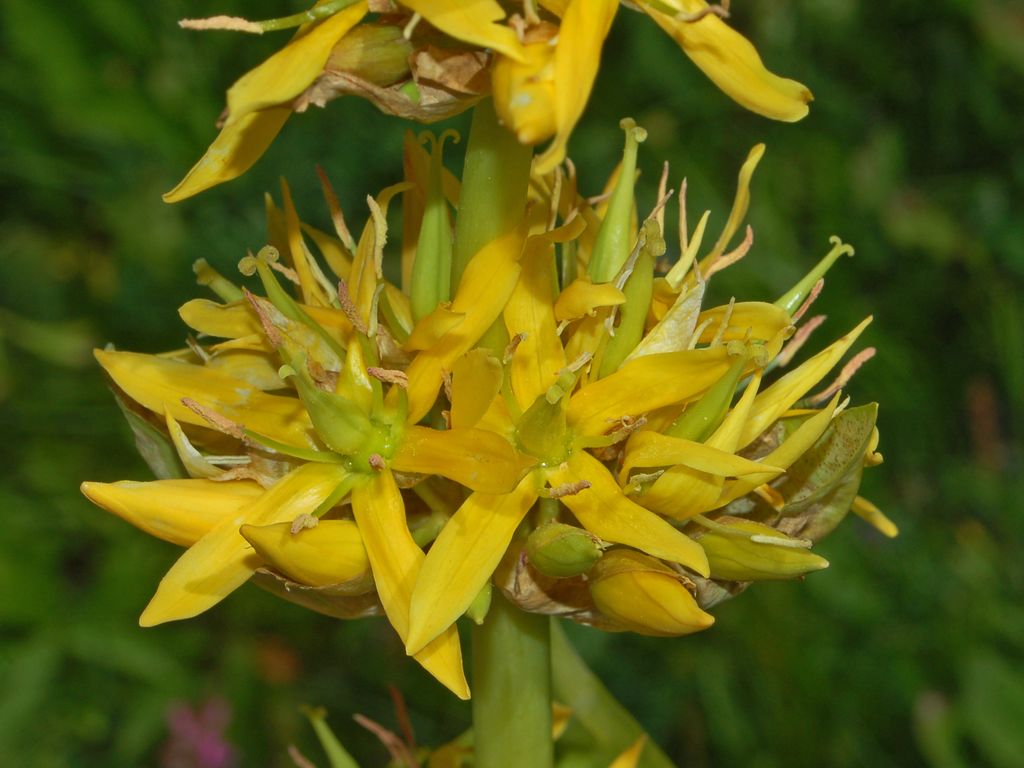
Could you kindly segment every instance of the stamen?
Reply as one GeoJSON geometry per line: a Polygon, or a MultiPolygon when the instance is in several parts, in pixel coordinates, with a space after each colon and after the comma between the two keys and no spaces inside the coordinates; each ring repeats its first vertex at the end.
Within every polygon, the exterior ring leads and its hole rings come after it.
{"type": "Polygon", "coordinates": [[[275,349],[282,346],[284,340],[279,330],[273,322],[262,300],[246,289],[243,289],[243,294],[255,311],[263,329],[264,333],[271,344],[275,349]]]}
{"type": "Polygon", "coordinates": [[[302,530],[314,528],[318,526],[320,519],[307,513],[302,513],[295,518],[292,523],[290,528],[290,532],[293,536],[298,534],[302,530]]]}
{"type": "Polygon", "coordinates": [[[577,494],[591,487],[591,482],[586,480],[580,480],[571,483],[567,483],[552,487],[546,490],[544,494],[547,498],[558,499],[577,494]]]}
{"type": "Polygon", "coordinates": [[[751,226],[747,225],[744,240],[732,251],[726,254],[716,257],[707,267],[703,279],[708,280],[713,275],[737,262],[747,255],[753,244],[753,231],[751,226]]]}
{"type": "Polygon", "coordinates": [[[809,319],[804,325],[800,326],[793,337],[781,351],[774,361],[777,367],[784,367],[789,364],[797,353],[811,336],[812,332],[822,325],[826,319],[826,315],[818,315],[809,319]]]}
{"type": "Polygon", "coordinates": [[[245,439],[244,429],[242,425],[229,419],[202,405],[196,401],[190,398],[182,398],[181,403],[198,415],[219,431],[241,440],[245,439]]]}
{"type": "Polygon", "coordinates": [[[261,35],[264,33],[264,28],[258,23],[239,17],[224,15],[219,15],[211,17],[190,19],[189,18],[178,20],[179,28],[200,31],[209,31],[213,30],[224,31],[235,31],[261,35]]]}
{"type": "Polygon", "coordinates": [[[371,453],[367,460],[371,468],[378,472],[384,470],[387,466],[384,458],[379,453],[371,453]]]}
{"type": "Polygon", "coordinates": [[[337,235],[351,255],[357,251],[357,245],[346,223],[340,203],[333,187],[324,169],[318,164],[315,169],[321,183],[322,191],[328,205],[333,226],[337,235]]]}
{"type": "Polygon", "coordinates": [[[300,279],[295,271],[289,267],[276,261],[269,262],[270,267],[282,275],[293,284],[301,287],[301,283],[300,279]]]}
{"type": "Polygon", "coordinates": [[[728,328],[735,305],[735,297],[731,297],[722,319],[716,332],[709,345],[710,347],[714,347],[721,343],[721,339],[728,328]]]}
{"type": "Polygon", "coordinates": [[[251,21],[240,17],[218,16],[202,19],[184,19],[178,22],[181,28],[196,30],[218,30],[237,31],[256,34],[293,28],[330,17],[341,10],[353,4],[356,0],[329,0],[305,11],[289,16],[260,21],[251,21]]]}
{"type": "Polygon", "coordinates": [[[830,398],[838,391],[846,386],[862,365],[875,356],[877,350],[873,347],[868,347],[855,355],[843,368],[833,383],[826,389],[819,393],[808,398],[810,404],[818,404],[830,398]]]}
{"type": "Polygon", "coordinates": [[[413,33],[417,25],[418,25],[422,18],[420,13],[417,12],[413,14],[410,20],[403,29],[402,35],[406,40],[410,40],[413,33]]]}
{"type": "Polygon", "coordinates": [[[366,373],[382,382],[393,384],[402,387],[404,390],[408,385],[408,378],[407,374],[399,370],[380,368],[382,367],[369,366],[366,373]]]}
{"type": "Polygon", "coordinates": [[[798,322],[822,292],[825,282],[823,277],[818,279],[812,288],[810,293],[803,303],[792,317],[790,322],[794,323],[798,322]]]}
{"type": "Polygon", "coordinates": [[[377,737],[390,754],[395,765],[404,766],[413,766],[419,763],[410,751],[408,746],[395,734],[374,721],[361,714],[354,714],[354,721],[377,737]]]}
{"type": "Polygon", "coordinates": [[[356,331],[364,335],[368,335],[368,330],[363,320],[350,296],[348,282],[341,278],[338,285],[338,296],[341,309],[356,331]]]}
{"type": "Polygon", "coordinates": [[[701,20],[707,16],[712,15],[716,16],[722,19],[726,19],[730,17],[730,13],[729,8],[730,0],[722,0],[721,4],[712,4],[698,11],[690,13],[680,12],[675,13],[674,17],[678,20],[688,23],[694,23],[701,20]]]}
{"type": "Polygon", "coordinates": [[[505,349],[502,360],[504,365],[508,365],[512,362],[515,352],[520,344],[528,337],[528,334],[524,332],[520,332],[515,334],[510,340],[505,349]]]}

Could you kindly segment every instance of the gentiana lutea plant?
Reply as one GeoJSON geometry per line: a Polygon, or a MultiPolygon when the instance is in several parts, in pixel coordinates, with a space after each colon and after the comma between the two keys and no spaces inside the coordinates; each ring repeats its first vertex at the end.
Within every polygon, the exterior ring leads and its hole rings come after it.
{"type": "MultiPolygon", "coordinates": [[[[387,112],[428,121],[474,107],[463,176],[456,179],[444,164],[452,133],[405,135],[401,181],[367,196],[363,226],[350,229],[326,173],[320,175],[333,232],[303,222],[286,185],[267,209],[267,244],[227,275],[197,261],[196,278],[214,297],[189,300],[178,312],[190,330],[186,347],[157,355],[105,349],[96,353],[157,481],[82,484],[88,498],[140,528],[185,549],[140,615],[143,627],[197,616],[249,581],[289,601],[341,620],[384,615],[410,656],[454,695],[470,699],[459,625],[473,637],[473,730],[428,754],[391,752],[398,765],[552,766],[555,742],[584,687],[596,685],[556,624],[562,618],[608,631],[674,637],[709,629],[715,607],[760,580],[800,578],[829,565],[812,547],[852,511],[889,536],[896,527],[858,491],[863,469],[880,463],[875,405],[854,405],[842,390],[872,349],[850,355],[871,318],[831,336],[813,355],[801,352],[824,319],[809,312],[831,267],[854,250],[835,237],[824,256],[783,296],[708,305],[708,284],[751,251],[750,182],[765,147],[754,146],[739,170],[735,202],[714,238],[711,211],[689,224],[685,181],[674,189],[666,166],[652,211],[636,208],[637,158],[646,132],[623,119],[624,153],[602,189],[583,191],[564,146],[586,103],[617,2],[527,2],[512,16],[494,2],[335,2],[294,17],[260,23],[220,17],[187,25],[263,31],[297,26],[293,40],[231,87],[221,134],[168,199],[178,200],[241,174],[256,160],[291,114],[345,93],[365,96],[387,112]]],[[[738,103],[769,117],[795,121],[807,112],[808,89],[767,72],[751,45],[723,22],[724,9],[694,0],[631,2],[673,37],[705,73],[738,103]]],[[[618,727],[593,735],[595,752],[617,767],[671,764],[631,718],[602,693],[618,727]]],[[[356,765],[338,744],[326,736],[332,765],[356,765]]]]}

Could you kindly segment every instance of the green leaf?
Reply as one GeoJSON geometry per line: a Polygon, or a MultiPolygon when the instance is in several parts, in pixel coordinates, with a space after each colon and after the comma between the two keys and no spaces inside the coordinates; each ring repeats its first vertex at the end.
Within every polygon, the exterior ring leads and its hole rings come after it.
{"type": "Polygon", "coordinates": [[[977,652],[967,663],[965,673],[966,688],[961,703],[963,722],[970,738],[987,763],[997,768],[1009,768],[1020,765],[1021,757],[1024,753],[1024,731],[1019,727],[1024,720],[1024,674],[988,650],[977,652]]]}
{"type": "Polygon", "coordinates": [[[845,410],[834,419],[821,437],[787,472],[785,480],[776,489],[787,501],[781,512],[783,519],[778,528],[789,535],[818,540],[832,531],[848,512],[859,487],[864,458],[877,417],[877,403],[845,410]]]}
{"type": "MultiPolygon", "coordinates": [[[[605,766],[646,732],[637,721],[612,695],[574,650],[559,623],[552,618],[551,636],[552,646],[552,681],[554,698],[572,708],[572,719],[585,730],[596,749],[602,753],[605,766]]],[[[653,741],[649,739],[639,761],[640,768],[676,768],[669,759],[653,741]]],[[[585,765],[574,754],[569,765],[585,765]]]]}
{"type": "Polygon", "coordinates": [[[189,477],[170,437],[133,409],[130,403],[122,396],[118,390],[114,389],[115,400],[134,434],[136,449],[158,479],[178,479],[189,477]]]}

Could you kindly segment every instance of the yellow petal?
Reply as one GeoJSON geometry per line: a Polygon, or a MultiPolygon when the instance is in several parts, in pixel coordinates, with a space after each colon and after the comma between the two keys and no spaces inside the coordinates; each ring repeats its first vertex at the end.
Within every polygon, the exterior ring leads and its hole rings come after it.
{"type": "Polygon", "coordinates": [[[603,434],[617,421],[625,417],[634,417],[663,406],[692,400],[724,375],[733,362],[723,344],[713,348],[647,355],[627,362],[614,373],[577,391],[571,399],[568,410],[568,422],[581,434],[603,434]]]}
{"type": "Polygon", "coordinates": [[[814,386],[835,366],[856,340],[873,318],[869,316],[850,332],[819,353],[779,379],[758,395],[752,406],[750,416],[741,435],[738,448],[744,447],[785,412],[814,386]]]}
{"type": "Polygon", "coordinates": [[[500,315],[518,280],[520,269],[518,262],[522,252],[523,234],[519,229],[513,229],[485,246],[471,259],[464,273],[451,306],[451,312],[464,315],[463,321],[448,330],[432,348],[418,355],[408,367],[409,422],[415,422],[422,418],[433,405],[445,372],[450,370],[455,361],[475,344],[500,315]]]}
{"type": "MultiPolygon", "coordinates": [[[[725,93],[747,109],[770,118],[790,122],[798,121],[807,114],[812,95],[805,85],[775,75],[765,68],[754,46],[745,38],[712,13],[697,22],[688,22],[658,10],[650,3],[641,0],[638,4],[664,31],[674,38],[689,58],[725,93]]],[[[708,4],[702,0],[662,0],[665,4],[685,13],[695,13],[706,9],[708,4]]]]}
{"type": "Polygon", "coordinates": [[[260,562],[238,530],[242,524],[263,525],[278,522],[292,521],[296,516],[313,512],[345,478],[347,471],[338,465],[308,463],[294,470],[248,504],[220,523],[185,552],[162,579],[156,593],[140,618],[140,626],[151,626],[165,622],[193,617],[211,608],[248,580],[260,562]]]}
{"type": "Polygon", "coordinates": [[[316,447],[312,437],[312,425],[301,401],[295,398],[266,394],[246,383],[202,366],[188,364],[144,354],[96,350],[95,355],[100,364],[126,394],[154,413],[162,414],[166,411],[179,422],[206,427],[210,426],[203,418],[182,403],[182,398],[190,398],[209,409],[260,434],[288,444],[305,447],[316,447]]]}
{"type": "Polygon", "coordinates": [[[402,0],[402,4],[420,15],[434,26],[448,35],[461,41],[493,50],[520,61],[523,55],[516,33],[509,27],[498,23],[505,18],[505,12],[496,0],[402,0]]]}
{"type": "Polygon", "coordinates": [[[463,428],[474,427],[486,413],[500,390],[504,375],[500,362],[485,349],[475,349],[467,353],[455,362],[452,369],[452,389],[451,424],[453,428],[463,428]]]}
{"type": "Polygon", "coordinates": [[[314,261],[303,239],[301,223],[287,182],[282,177],[281,182],[284,220],[287,243],[286,254],[299,279],[299,288],[304,303],[322,307],[331,306],[323,287],[317,280],[313,270],[320,274],[319,267],[314,261]]]}
{"type": "Polygon", "coordinates": [[[448,521],[431,547],[419,575],[413,592],[407,650],[414,653],[451,625],[462,615],[478,593],[488,582],[506,550],[514,533],[537,497],[535,481],[531,475],[522,480],[512,493],[498,496],[479,493],[472,494],[448,521]]]}
{"type": "Polygon", "coordinates": [[[690,348],[691,339],[696,327],[706,283],[701,282],[678,294],[659,321],[641,340],[627,357],[625,361],[651,354],[682,351],[690,348]]]}
{"type": "Polygon", "coordinates": [[[306,223],[301,223],[301,231],[311,238],[335,276],[341,279],[348,279],[351,269],[351,255],[344,246],[340,239],[329,234],[306,223]]]}
{"type": "Polygon", "coordinates": [[[448,430],[435,430],[419,426],[409,426],[391,463],[396,471],[428,474],[437,474],[450,478],[471,489],[488,493],[506,493],[516,486],[529,464],[505,438],[491,432],[473,428],[455,428],[448,430]]]}
{"type": "MultiPolygon", "coordinates": [[[[832,418],[839,400],[838,393],[827,406],[805,421],[780,445],[760,460],[765,464],[787,469],[815,444],[827,428],[832,418]]],[[[772,479],[773,475],[749,475],[725,484],[722,494],[717,503],[715,508],[723,506],[744,495],[772,479]]]]}
{"type": "MultiPolygon", "coordinates": [[[[425,556],[409,534],[403,501],[390,470],[384,470],[372,478],[370,482],[352,490],[352,509],[367,551],[378,593],[388,619],[403,642],[407,641],[409,630],[409,614],[413,589],[425,556]]],[[[416,661],[461,699],[469,699],[469,688],[464,674],[457,629],[452,625],[415,655],[416,661]]]]}
{"type": "Polygon", "coordinates": [[[261,558],[275,569],[297,582],[316,587],[340,584],[369,576],[370,566],[357,524],[348,520],[322,520],[313,527],[300,529],[293,533],[291,522],[285,522],[268,525],[242,525],[240,534],[250,543],[261,558]]]}
{"type": "Polygon", "coordinates": [[[895,523],[890,519],[874,504],[864,497],[856,496],[851,507],[852,511],[875,528],[884,535],[890,538],[898,536],[899,530],[895,523]]]}
{"type": "Polygon", "coordinates": [[[465,314],[454,312],[447,306],[440,304],[429,314],[423,317],[414,327],[408,339],[403,346],[407,351],[416,351],[429,349],[440,341],[439,340],[465,320],[465,314]]]}
{"type": "Polygon", "coordinates": [[[592,316],[598,308],[621,305],[625,302],[625,296],[621,290],[611,283],[592,283],[588,277],[582,277],[576,279],[559,294],[554,307],[555,316],[558,321],[571,320],[586,316],[592,316]]]}
{"type": "Polygon", "coordinates": [[[624,482],[632,469],[680,465],[699,471],[723,477],[739,477],[751,474],[768,474],[774,476],[780,474],[784,469],[758,461],[754,461],[699,442],[668,436],[645,430],[633,434],[627,442],[619,481],[624,482]]]}
{"type": "Polygon", "coordinates": [[[165,420],[168,432],[180,460],[189,476],[195,478],[215,478],[222,474],[224,470],[210,463],[192,444],[178,422],[165,409],[165,420]]]}
{"type": "Polygon", "coordinates": [[[168,203],[178,202],[209,188],[236,178],[246,172],[264,153],[292,113],[291,107],[285,106],[271,108],[247,114],[242,118],[224,127],[203,156],[174,188],[163,195],[163,200],[168,203]]]}
{"type": "Polygon", "coordinates": [[[575,494],[562,497],[561,501],[570,509],[585,528],[601,539],[634,547],[656,557],[684,565],[704,576],[708,575],[707,559],[699,545],[666,521],[626,498],[609,472],[599,461],[583,451],[575,451],[564,465],[548,471],[548,480],[553,486],[570,484],[585,480],[590,483],[590,487],[575,494]]]}
{"type": "Polygon", "coordinates": [[[301,93],[321,74],[333,47],[367,12],[366,1],[355,4],[297,34],[288,44],[254,69],[249,71],[231,86],[227,94],[228,116],[226,125],[231,125],[252,113],[289,102],[301,93]]]}
{"type": "Polygon", "coordinates": [[[524,410],[556,381],[559,373],[566,365],[563,347],[558,335],[555,318],[552,307],[557,287],[554,259],[554,243],[575,239],[586,225],[581,217],[574,217],[571,223],[552,231],[530,236],[527,240],[521,264],[520,279],[504,310],[504,321],[510,335],[525,334],[515,349],[510,364],[510,375],[513,392],[520,407],[524,410]]]}
{"type": "MultiPolygon", "coordinates": [[[[722,476],[678,465],[672,467],[658,478],[638,500],[643,506],[676,519],[685,519],[715,508],[724,483],[722,476]]],[[[706,441],[707,446],[729,452],[736,450],[736,445],[760,384],[761,374],[757,373],[748,385],[737,403],[729,412],[721,424],[706,441]]]]}
{"type": "Polygon", "coordinates": [[[629,748],[622,753],[610,764],[609,768],[637,768],[640,756],[646,743],[647,739],[647,735],[641,735],[629,748]]]}
{"type": "Polygon", "coordinates": [[[542,174],[550,172],[565,158],[566,146],[573,129],[583,112],[599,67],[602,46],[609,31],[619,4],[617,0],[572,0],[561,20],[555,56],[555,114],[556,134],[552,142],[535,161],[535,172],[542,174]]]}
{"type": "Polygon", "coordinates": [[[665,637],[684,635],[705,629],[714,623],[714,619],[700,608],[678,574],[657,560],[639,552],[626,549],[612,549],[596,564],[590,575],[588,586],[596,607],[606,616],[623,628],[645,635],[665,637]]]}
{"type": "Polygon", "coordinates": [[[697,319],[698,327],[707,323],[699,338],[699,343],[710,343],[716,336],[721,341],[740,340],[749,339],[767,341],[773,339],[791,323],[789,314],[772,304],[761,302],[735,302],[731,308],[727,305],[711,308],[700,313],[697,319]],[[727,327],[722,334],[718,335],[721,324],[728,316],[727,327]]]}
{"type": "Polygon", "coordinates": [[[80,489],[89,500],[151,535],[174,544],[187,547],[193,544],[218,525],[264,492],[255,482],[245,481],[217,482],[203,479],[176,479],[145,482],[125,481],[114,483],[84,482],[80,489]]]}
{"type": "Polygon", "coordinates": [[[179,308],[179,315],[185,323],[199,333],[220,338],[239,338],[262,333],[262,326],[246,301],[229,304],[222,304],[206,299],[195,299],[187,302],[179,308]]]}

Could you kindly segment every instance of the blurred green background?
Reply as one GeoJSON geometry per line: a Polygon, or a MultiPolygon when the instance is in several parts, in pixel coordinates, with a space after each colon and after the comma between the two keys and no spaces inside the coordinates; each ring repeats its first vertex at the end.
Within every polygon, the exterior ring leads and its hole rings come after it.
{"type": "MultiPolygon", "coordinates": [[[[718,610],[716,628],[699,636],[665,641],[579,630],[572,633],[587,659],[681,766],[1024,766],[1024,526],[1020,439],[1024,425],[1024,176],[1024,5],[996,0],[914,0],[868,4],[847,0],[749,0],[733,3],[735,24],[753,38],[772,69],[806,82],[818,97],[807,120],[782,126],[747,114],[714,89],[656,28],[634,12],[619,13],[593,100],[571,146],[585,188],[595,193],[621,152],[618,118],[630,114],[650,130],[641,155],[648,200],[663,158],[689,180],[691,217],[710,206],[722,225],[745,152],[759,140],[769,145],[753,184],[754,251],[718,280],[718,291],[773,300],[841,234],[858,252],[833,270],[818,309],[830,317],[819,338],[836,337],[868,312],[877,317],[864,339],[880,350],[849,388],[857,401],[880,401],[884,466],[868,473],[864,491],[898,523],[903,534],[889,542],[853,518],[820,548],[833,567],[802,582],[761,585],[718,610]]],[[[387,682],[404,690],[421,741],[452,737],[468,724],[468,711],[410,664],[381,620],[339,625],[247,587],[197,620],[143,631],[136,617],[178,552],[90,506],[77,492],[78,482],[148,476],[90,354],[94,344],[152,351],[178,346],[186,333],[174,309],[196,293],[189,264],[200,256],[229,272],[246,249],[263,245],[262,197],[286,173],[305,217],[327,227],[312,165],[327,167],[353,220],[361,221],[365,194],[398,179],[402,124],[351,98],[294,119],[258,166],[242,179],[172,208],[159,200],[206,147],[229,82],[280,44],[280,39],[185,33],[175,19],[224,12],[262,18],[300,9],[295,2],[91,0],[82,4],[2,0],[0,99],[0,426],[3,430],[0,493],[0,764],[27,767],[160,765],[168,707],[221,698],[233,713],[227,736],[245,766],[284,766],[291,741],[320,759],[299,703],[325,704],[337,731],[368,765],[384,763],[383,749],[348,719],[356,711],[393,726],[387,682]]]]}

